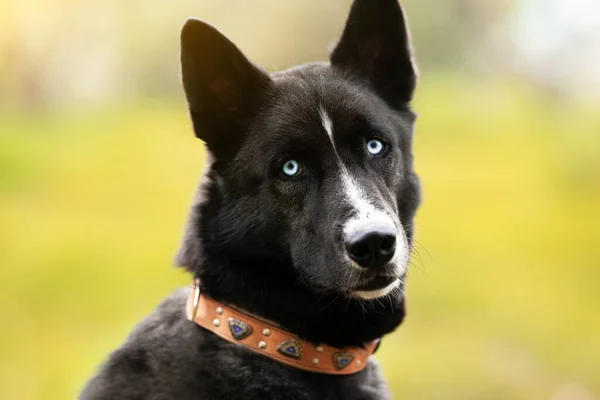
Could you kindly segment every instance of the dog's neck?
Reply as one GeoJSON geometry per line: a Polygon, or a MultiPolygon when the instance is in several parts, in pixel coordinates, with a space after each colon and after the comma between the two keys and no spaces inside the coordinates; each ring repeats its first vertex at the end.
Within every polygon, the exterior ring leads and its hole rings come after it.
{"type": "Polygon", "coordinates": [[[288,268],[270,268],[266,270],[259,268],[253,268],[253,260],[247,259],[243,268],[216,264],[213,259],[209,265],[200,266],[195,271],[201,282],[201,289],[203,293],[218,301],[233,305],[265,319],[273,321],[299,337],[315,344],[323,343],[336,347],[360,346],[364,343],[380,338],[394,330],[404,319],[404,299],[391,297],[373,301],[367,301],[347,297],[341,293],[319,293],[301,284],[298,278],[287,272],[294,269],[288,268]]]}

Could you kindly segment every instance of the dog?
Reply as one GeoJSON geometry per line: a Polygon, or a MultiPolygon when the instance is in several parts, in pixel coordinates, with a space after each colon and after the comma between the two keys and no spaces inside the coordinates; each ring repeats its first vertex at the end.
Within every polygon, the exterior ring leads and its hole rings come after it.
{"type": "Polygon", "coordinates": [[[328,61],[303,65],[269,75],[250,61],[227,37],[205,22],[190,18],[183,26],[181,36],[182,79],[195,135],[205,143],[209,158],[191,213],[177,262],[191,273],[195,285],[175,292],[135,328],[122,347],[116,350],[84,388],[80,399],[364,399],[387,399],[391,396],[373,355],[383,337],[399,327],[405,316],[404,288],[413,240],[413,220],[420,201],[420,183],[413,167],[412,139],[416,116],[410,105],[418,79],[405,17],[398,0],[354,0],[343,32],[328,61]]]}

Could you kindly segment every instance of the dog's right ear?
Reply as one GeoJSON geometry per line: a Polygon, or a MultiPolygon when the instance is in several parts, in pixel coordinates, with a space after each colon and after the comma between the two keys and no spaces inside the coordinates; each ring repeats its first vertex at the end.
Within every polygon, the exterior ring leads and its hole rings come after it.
{"type": "Polygon", "coordinates": [[[228,146],[237,142],[242,131],[245,123],[259,107],[263,93],[270,83],[270,77],[264,72],[251,63],[233,43],[215,28],[205,22],[195,19],[188,19],[183,27],[181,34],[181,62],[183,83],[196,136],[206,142],[210,149],[217,151],[224,146],[228,146]]]}

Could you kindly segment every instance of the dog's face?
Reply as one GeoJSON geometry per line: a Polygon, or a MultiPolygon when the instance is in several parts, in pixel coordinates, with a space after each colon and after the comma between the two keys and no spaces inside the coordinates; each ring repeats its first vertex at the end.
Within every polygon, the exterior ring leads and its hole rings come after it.
{"type": "MultiPolygon", "coordinates": [[[[413,170],[411,149],[414,115],[408,107],[416,82],[405,20],[396,0],[355,0],[342,38],[331,55],[331,63],[306,65],[269,76],[249,62],[235,46],[214,28],[198,20],[188,20],[182,31],[182,62],[183,80],[196,135],[206,142],[213,159],[208,175],[201,231],[196,232],[205,252],[222,252],[229,260],[264,260],[263,265],[253,264],[251,274],[277,273],[278,264],[291,265],[295,283],[306,285],[316,291],[325,291],[369,299],[381,297],[399,287],[406,272],[412,238],[412,222],[419,200],[418,179],[413,170]]],[[[184,249],[184,257],[190,257],[188,249],[184,249]]]]}

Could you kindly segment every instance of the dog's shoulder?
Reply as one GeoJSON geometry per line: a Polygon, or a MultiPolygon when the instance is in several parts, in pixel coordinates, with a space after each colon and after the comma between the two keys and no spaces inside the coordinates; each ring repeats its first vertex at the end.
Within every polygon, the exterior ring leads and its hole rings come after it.
{"type": "Polygon", "coordinates": [[[147,317],[137,325],[128,338],[124,347],[135,346],[148,346],[154,348],[164,348],[161,346],[176,340],[185,340],[185,335],[186,331],[192,336],[189,328],[193,328],[193,324],[188,321],[185,314],[185,304],[191,288],[187,287],[178,289],[167,298],[147,317]]]}
{"type": "Polygon", "coordinates": [[[175,292],[154,310],[151,314],[138,324],[122,346],[111,354],[96,376],[91,379],[81,395],[81,400],[129,399],[160,400],[164,399],[233,398],[260,399],[271,398],[306,399],[321,398],[301,378],[303,372],[280,365],[270,359],[262,357],[246,349],[223,340],[188,320],[185,314],[185,304],[190,289],[180,289],[175,292]]]}
{"type": "Polygon", "coordinates": [[[138,324],[122,346],[111,354],[96,376],[88,384],[81,395],[80,399],[114,399],[165,398],[172,395],[171,390],[174,381],[181,385],[181,379],[186,376],[185,371],[192,362],[205,336],[198,332],[198,327],[188,321],[185,315],[185,304],[190,288],[184,288],[176,291],[158,306],[151,314],[138,324]],[[162,393],[156,392],[156,388],[169,391],[162,393]]]}

